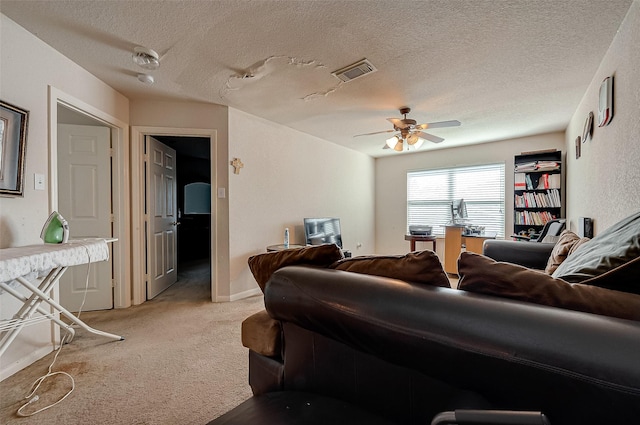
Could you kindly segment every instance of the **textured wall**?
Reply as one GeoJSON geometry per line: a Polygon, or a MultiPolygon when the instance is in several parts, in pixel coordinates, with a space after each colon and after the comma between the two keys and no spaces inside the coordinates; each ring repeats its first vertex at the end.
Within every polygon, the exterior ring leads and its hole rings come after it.
{"type": "Polygon", "coordinates": [[[640,0],[636,0],[631,7],[571,121],[566,133],[568,202],[567,211],[571,229],[577,230],[577,217],[593,217],[596,234],[623,218],[640,209],[640,25],[640,0]],[[582,144],[582,157],[575,159],[575,138],[582,135],[585,121],[589,111],[593,111],[597,122],[598,95],[601,82],[608,76],[614,76],[614,117],[608,126],[600,128],[595,125],[592,140],[582,144]]]}
{"type": "MultiPolygon", "coordinates": [[[[0,63],[0,99],[13,104],[29,111],[24,182],[24,196],[15,198],[0,198],[0,248],[12,247],[40,243],[40,231],[50,211],[51,205],[49,190],[39,191],[34,190],[34,173],[44,174],[49,187],[49,112],[48,87],[51,86],[124,122],[128,122],[129,106],[128,100],[111,88],[19,26],[4,15],[0,15],[0,49],[2,56],[0,63]],[[36,64],[31,60],[35,57],[39,58],[36,64]]],[[[43,322],[24,329],[2,357],[0,369],[0,380],[50,352],[53,348],[52,341],[53,337],[50,324],[43,322]]],[[[8,319],[22,304],[4,292],[0,297],[0,319],[8,319]]]]}
{"type": "Polygon", "coordinates": [[[238,294],[258,288],[247,266],[248,257],[265,251],[267,246],[282,243],[285,227],[290,229],[290,243],[304,244],[303,217],[340,217],[344,248],[352,251],[354,256],[374,253],[374,160],[368,156],[229,107],[229,159],[240,158],[244,165],[239,174],[233,174],[233,168],[229,167],[229,211],[231,294],[238,294]]]}

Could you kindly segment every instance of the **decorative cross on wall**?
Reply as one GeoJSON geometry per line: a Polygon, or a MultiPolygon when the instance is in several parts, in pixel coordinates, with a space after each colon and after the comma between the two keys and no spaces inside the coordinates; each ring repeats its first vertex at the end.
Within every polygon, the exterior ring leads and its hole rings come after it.
{"type": "Polygon", "coordinates": [[[234,158],[232,162],[230,163],[234,168],[234,174],[238,174],[240,173],[240,169],[244,167],[244,165],[239,158],[234,158]]]}

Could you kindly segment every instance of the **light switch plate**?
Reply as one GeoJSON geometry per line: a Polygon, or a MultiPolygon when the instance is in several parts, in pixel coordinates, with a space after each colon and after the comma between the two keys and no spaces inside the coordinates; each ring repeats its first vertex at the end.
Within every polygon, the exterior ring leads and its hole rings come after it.
{"type": "Polygon", "coordinates": [[[45,178],[44,174],[35,173],[34,176],[34,189],[37,190],[45,190],[45,178]]]}
{"type": "Polygon", "coordinates": [[[226,191],[224,187],[221,187],[217,189],[217,194],[218,198],[223,199],[226,197],[226,191]]]}

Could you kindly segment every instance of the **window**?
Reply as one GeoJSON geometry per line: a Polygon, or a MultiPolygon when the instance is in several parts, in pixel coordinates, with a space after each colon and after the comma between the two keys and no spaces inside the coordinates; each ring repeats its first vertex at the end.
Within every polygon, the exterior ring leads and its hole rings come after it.
{"type": "Polygon", "coordinates": [[[497,237],[504,237],[505,219],[504,209],[505,185],[504,180],[505,164],[501,163],[484,165],[409,172],[407,174],[407,225],[428,225],[433,226],[433,234],[438,235],[444,235],[444,226],[452,220],[451,213],[451,204],[453,200],[463,198],[466,205],[469,225],[484,226],[486,232],[497,232],[497,237]]]}

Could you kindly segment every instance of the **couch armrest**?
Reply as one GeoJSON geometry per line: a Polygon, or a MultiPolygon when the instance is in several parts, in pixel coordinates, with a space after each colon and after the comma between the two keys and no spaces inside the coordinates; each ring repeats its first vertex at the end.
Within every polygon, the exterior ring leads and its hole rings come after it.
{"type": "Polygon", "coordinates": [[[485,240],[483,247],[483,254],[497,261],[513,263],[533,269],[544,270],[555,244],[549,243],[527,242],[503,240],[485,240]]]}

